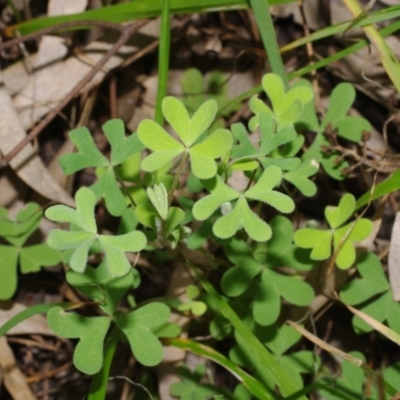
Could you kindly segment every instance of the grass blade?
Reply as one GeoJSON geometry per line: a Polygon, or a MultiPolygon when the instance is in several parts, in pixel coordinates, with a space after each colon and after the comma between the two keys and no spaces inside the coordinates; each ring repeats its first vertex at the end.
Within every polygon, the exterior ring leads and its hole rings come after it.
{"type": "Polygon", "coordinates": [[[400,189],[400,168],[392,174],[392,175],[382,182],[364,194],[357,200],[355,209],[357,210],[370,202],[375,200],[385,195],[393,192],[400,189]]]}
{"type": "MultiPolygon", "coordinates": [[[[30,21],[8,27],[4,31],[6,35],[10,37],[14,36],[13,32],[18,31],[21,36],[34,32],[44,28],[67,22],[91,20],[103,21],[117,23],[121,23],[135,20],[144,19],[160,16],[162,8],[162,0],[137,0],[128,2],[86,11],[81,13],[59,16],[38,18],[30,21]]],[[[213,12],[227,10],[246,9],[250,6],[247,0],[171,0],[170,9],[170,14],[185,14],[209,12],[213,12]]],[[[270,5],[276,5],[294,2],[296,0],[270,0],[270,5]]]]}
{"type": "MultiPolygon", "coordinates": [[[[255,336],[243,322],[228,304],[217,292],[214,288],[201,274],[192,264],[191,267],[204,288],[212,297],[218,306],[218,308],[223,316],[228,319],[242,339],[241,342],[246,344],[250,353],[256,362],[255,367],[266,384],[266,376],[272,376],[276,384],[280,389],[281,393],[285,396],[291,395],[300,390],[301,388],[297,387],[271,354],[267,349],[255,336]]],[[[307,400],[306,396],[301,396],[300,400],[307,400]]]]}
{"type": "MultiPolygon", "coordinates": [[[[392,82],[400,94],[400,62],[377,29],[371,24],[363,27],[365,33],[373,44],[376,46],[380,60],[392,82]]],[[[362,15],[363,11],[357,0],[343,0],[347,7],[353,15],[356,18],[362,15]]]]}
{"type": "Polygon", "coordinates": [[[170,14],[169,16],[170,8],[170,0],[163,0],[163,5],[162,10],[161,21],[160,36],[158,68],[158,81],[157,98],[155,114],[155,122],[162,126],[163,125],[162,102],[167,93],[167,87],[169,66],[170,48],[170,14]]]}
{"type": "Polygon", "coordinates": [[[257,24],[259,29],[266,53],[268,56],[268,60],[270,64],[272,72],[280,76],[284,84],[286,90],[290,89],[287,76],[280,53],[273,23],[269,8],[268,0],[249,0],[254,13],[257,24]]]}
{"type": "Polygon", "coordinates": [[[81,303],[65,302],[57,303],[39,304],[28,308],[17,314],[6,322],[6,323],[1,326],[0,331],[0,336],[4,335],[11,329],[15,326],[27,319],[37,314],[41,314],[46,313],[52,308],[57,306],[61,307],[65,309],[73,307],[81,303]]]}
{"type": "Polygon", "coordinates": [[[241,369],[234,363],[223,355],[217,352],[212,348],[210,347],[191,340],[180,338],[173,339],[164,339],[162,342],[193,353],[211,360],[225,368],[235,376],[257,399],[266,400],[274,399],[274,397],[270,395],[268,391],[261,383],[241,369]]]}

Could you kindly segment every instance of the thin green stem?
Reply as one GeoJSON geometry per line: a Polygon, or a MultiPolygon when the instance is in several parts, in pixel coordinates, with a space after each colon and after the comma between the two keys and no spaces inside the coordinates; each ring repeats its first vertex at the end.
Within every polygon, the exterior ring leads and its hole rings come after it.
{"type": "Polygon", "coordinates": [[[98,373],[93,376],[90,387],[88,398],[88,400],[103,400],[105,399],[107,387],[111,365],[120,336],[121,332],[117,327],[114,327],[109,337],[107,338],[104,349],[104,358],[103,365],[101,369],[98,373]]]}
{"type": "Polygon", "coordinates": [[[163,0],[161,17],[160,40],[159,48],[158,75],[158,83],[157,100],[155,114],[155,120],[158,124],[163,125],[162,101],[166,95],[167,91],[168,75],[169,67],[170,45],[170,25],[169,4],[169,0],[163,0]]]}
{"type": "Polygon", "coordinates": [[[258,27],[271,68],[272,72],[280,76],[287,91],[289,88],[289,83],[279,49],[272,19],[269,9],[268,0],[249,0],[251,7],[253,10],[258,27]]]}
{"type": "Polygon", "coordinates": [[[184,154],[178,166],[171,188],[168,193],[168,208],[170,207],[172,202],[174,193],[177,187],[182,170],[186,161],[188,157],[188,152],[184,152],[184,154]]]}

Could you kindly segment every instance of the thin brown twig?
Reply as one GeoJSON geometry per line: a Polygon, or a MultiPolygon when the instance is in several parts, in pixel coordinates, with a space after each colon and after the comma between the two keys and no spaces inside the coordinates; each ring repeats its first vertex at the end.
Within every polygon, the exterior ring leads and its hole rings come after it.
{"type": "Polygon", "coordinates": [[[6,155],[0,159],[0,168],[5,166],[33,139],[43,130],[74,97],[83,89],[86,84],[90,82],[95,75],[100,71],[110,58],[114,56],[117,52],[128,40],[132,35],[149,22],[149,20],[143,20],[132,24],[124,26],[123,32],[118,40],[94,67],[91,71],[82,78],[62,101],[51,111],[50,111],[42,121],[32,129],[30,133],[12,150],[6,155]]]}

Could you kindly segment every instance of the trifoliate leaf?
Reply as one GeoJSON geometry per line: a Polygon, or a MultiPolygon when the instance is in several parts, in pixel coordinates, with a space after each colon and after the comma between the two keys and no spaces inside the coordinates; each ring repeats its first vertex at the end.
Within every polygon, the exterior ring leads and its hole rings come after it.
{"type": "Polygon", "coordinates": [[[152,303],[126,314],[115,316],[115,322],[127,337],[133,354],[140,363],[147,366],[152,366],[156,365],[162,360],[163,354],[162,346],[156,336],[152,333],[151,329],[161,325],[167,321],[170,315],[170,311],[168,307],[161,303],[152,303]]]}
{"type": "Polygon", "coordinates": [[[301,229],[295,233],[294,240],[299,247],[312,249],[311,258],[315,260],[322,260],[326,259],[331,255],[332,245],[335,253],[337,252],[336,263],[339,268],[343,269],[347,269],[354,263],[356,254],[353,243],[366,239],[372,231],[372,221],[361,218],[342,227],[339,227],[353,214],[355,207],[355,198],[350,194],[345,194],[342,198],[338,207],[329,206],[325,208],[325,214],[331,229],[329,230],[320,230],[312,228],[305,228],[301,229]]]}
{"type": "Polygon", "coordinates": [[[146,246],[146,239],[143,233],[137,231],[133,231],[123,235],[114,236],[98,235],[95,223],[94,213],[95,195],[89,188],[80,188],[75,196],[77,207],[76,211],[64,206],[55,206],[51,207],[46,210],[46,216],[56,222],[71,222],[74,226],[76,222],[81,216],[83,222],[80,223],[82,231],[77,230],[73,231],[66,231],[55,229],[50,232],[48,238],[48,246],[57,250],[73,250],[69,263],[72,269],[77,272],[83,272],[85,268],[90,247],[98,241],[100,247],[105,253],[105,261],[111,275],[116,276],[121,276],[126,274],[130,268],[130,264],[124,253],[141,251],[146,246]]]}

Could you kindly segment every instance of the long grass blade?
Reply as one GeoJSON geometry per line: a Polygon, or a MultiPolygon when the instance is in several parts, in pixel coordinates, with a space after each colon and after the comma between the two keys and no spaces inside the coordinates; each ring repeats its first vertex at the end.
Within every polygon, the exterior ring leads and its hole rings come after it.
{"type": "MultiPolygon", "coordinates": [[[[14,32],[18,31],[21,36],[34,32],[47,27],[56,25],[67,22],[93,20],[117,23],[121,23],[135,20],[144,19],[160,16],[162,11],[162,0],[137,0],[86,11],[81,13],[68,15],[38,18],[30,21],[8,27],[3,31],[7,36],[12,37],[14,32]]],[[[186,14],[210,12],[243,9],[249,8],[248,0],[171,0],[170,9],[170,14],[186,14]]],[[[270,0],[270,5],[279,5],[293,2],[296,0],[270,0]]]]}
{"type": "MultiPolygon", "coordinates": [[[[375,46],[378,52],[380,60],[392,82],[400,94],[400,63],[396,56],[383,37],[375,27],[371,24],[363,27],[365,33],[369,39],[375,46]]],[[[347,7],[355,18],[362,15],[363,11],[357,0],[343,0],[347,7]]]]}
{"type": "Polygon", "coordinates": [[[286,72],[284,66],[280,53],[273,23],[269,8],[268,0],[250,0],[250,3],[253,10],[258,27],[271,68],[272,72],[278,75],[282,80],[287,91],[289,89],[289,85],[286,72]]]}
{"type": "MultiPolygon", "coordinates": [[[[239,335],[241,344],[245,345],[249,351],[256,364],[254,365],[265,385],[267,385],[268,377],[272,377],[284,396],[288,396],[297,392],[301,389],[294,383],[281,366],[267,349],[257,338],[243,322],[228,304],[218,293],[214,288],[193,265],[190,266],[206,291],[211,295],[222,315],[229,320],[239,335]]],[[[308,400],[303,394],[299,400],[308,400]]]]}
{"type": "Polygon", "coordinates": [[[170,0],[163,0],[163,5],[162,9],[160,33],[158,69],[158,82],[157,99],[155,113],[155,120],[159,125],[163,125],[163,117],[161,105],[163,100],[167,93],[167,87],[169,66],[170,50],[170,0]]]}
{"type": "Polygon", "coordinates": [[[212,348],[192,340],[180,338],[174,339],[163,339],[164,343],[193,353],[206,358],[220,365],[233,374],[257,399],[264,400],[269,400],[274,398],[269,393],[267,389],[258,381],[239,367],[234,363],[223,355],[212,348]]]}

